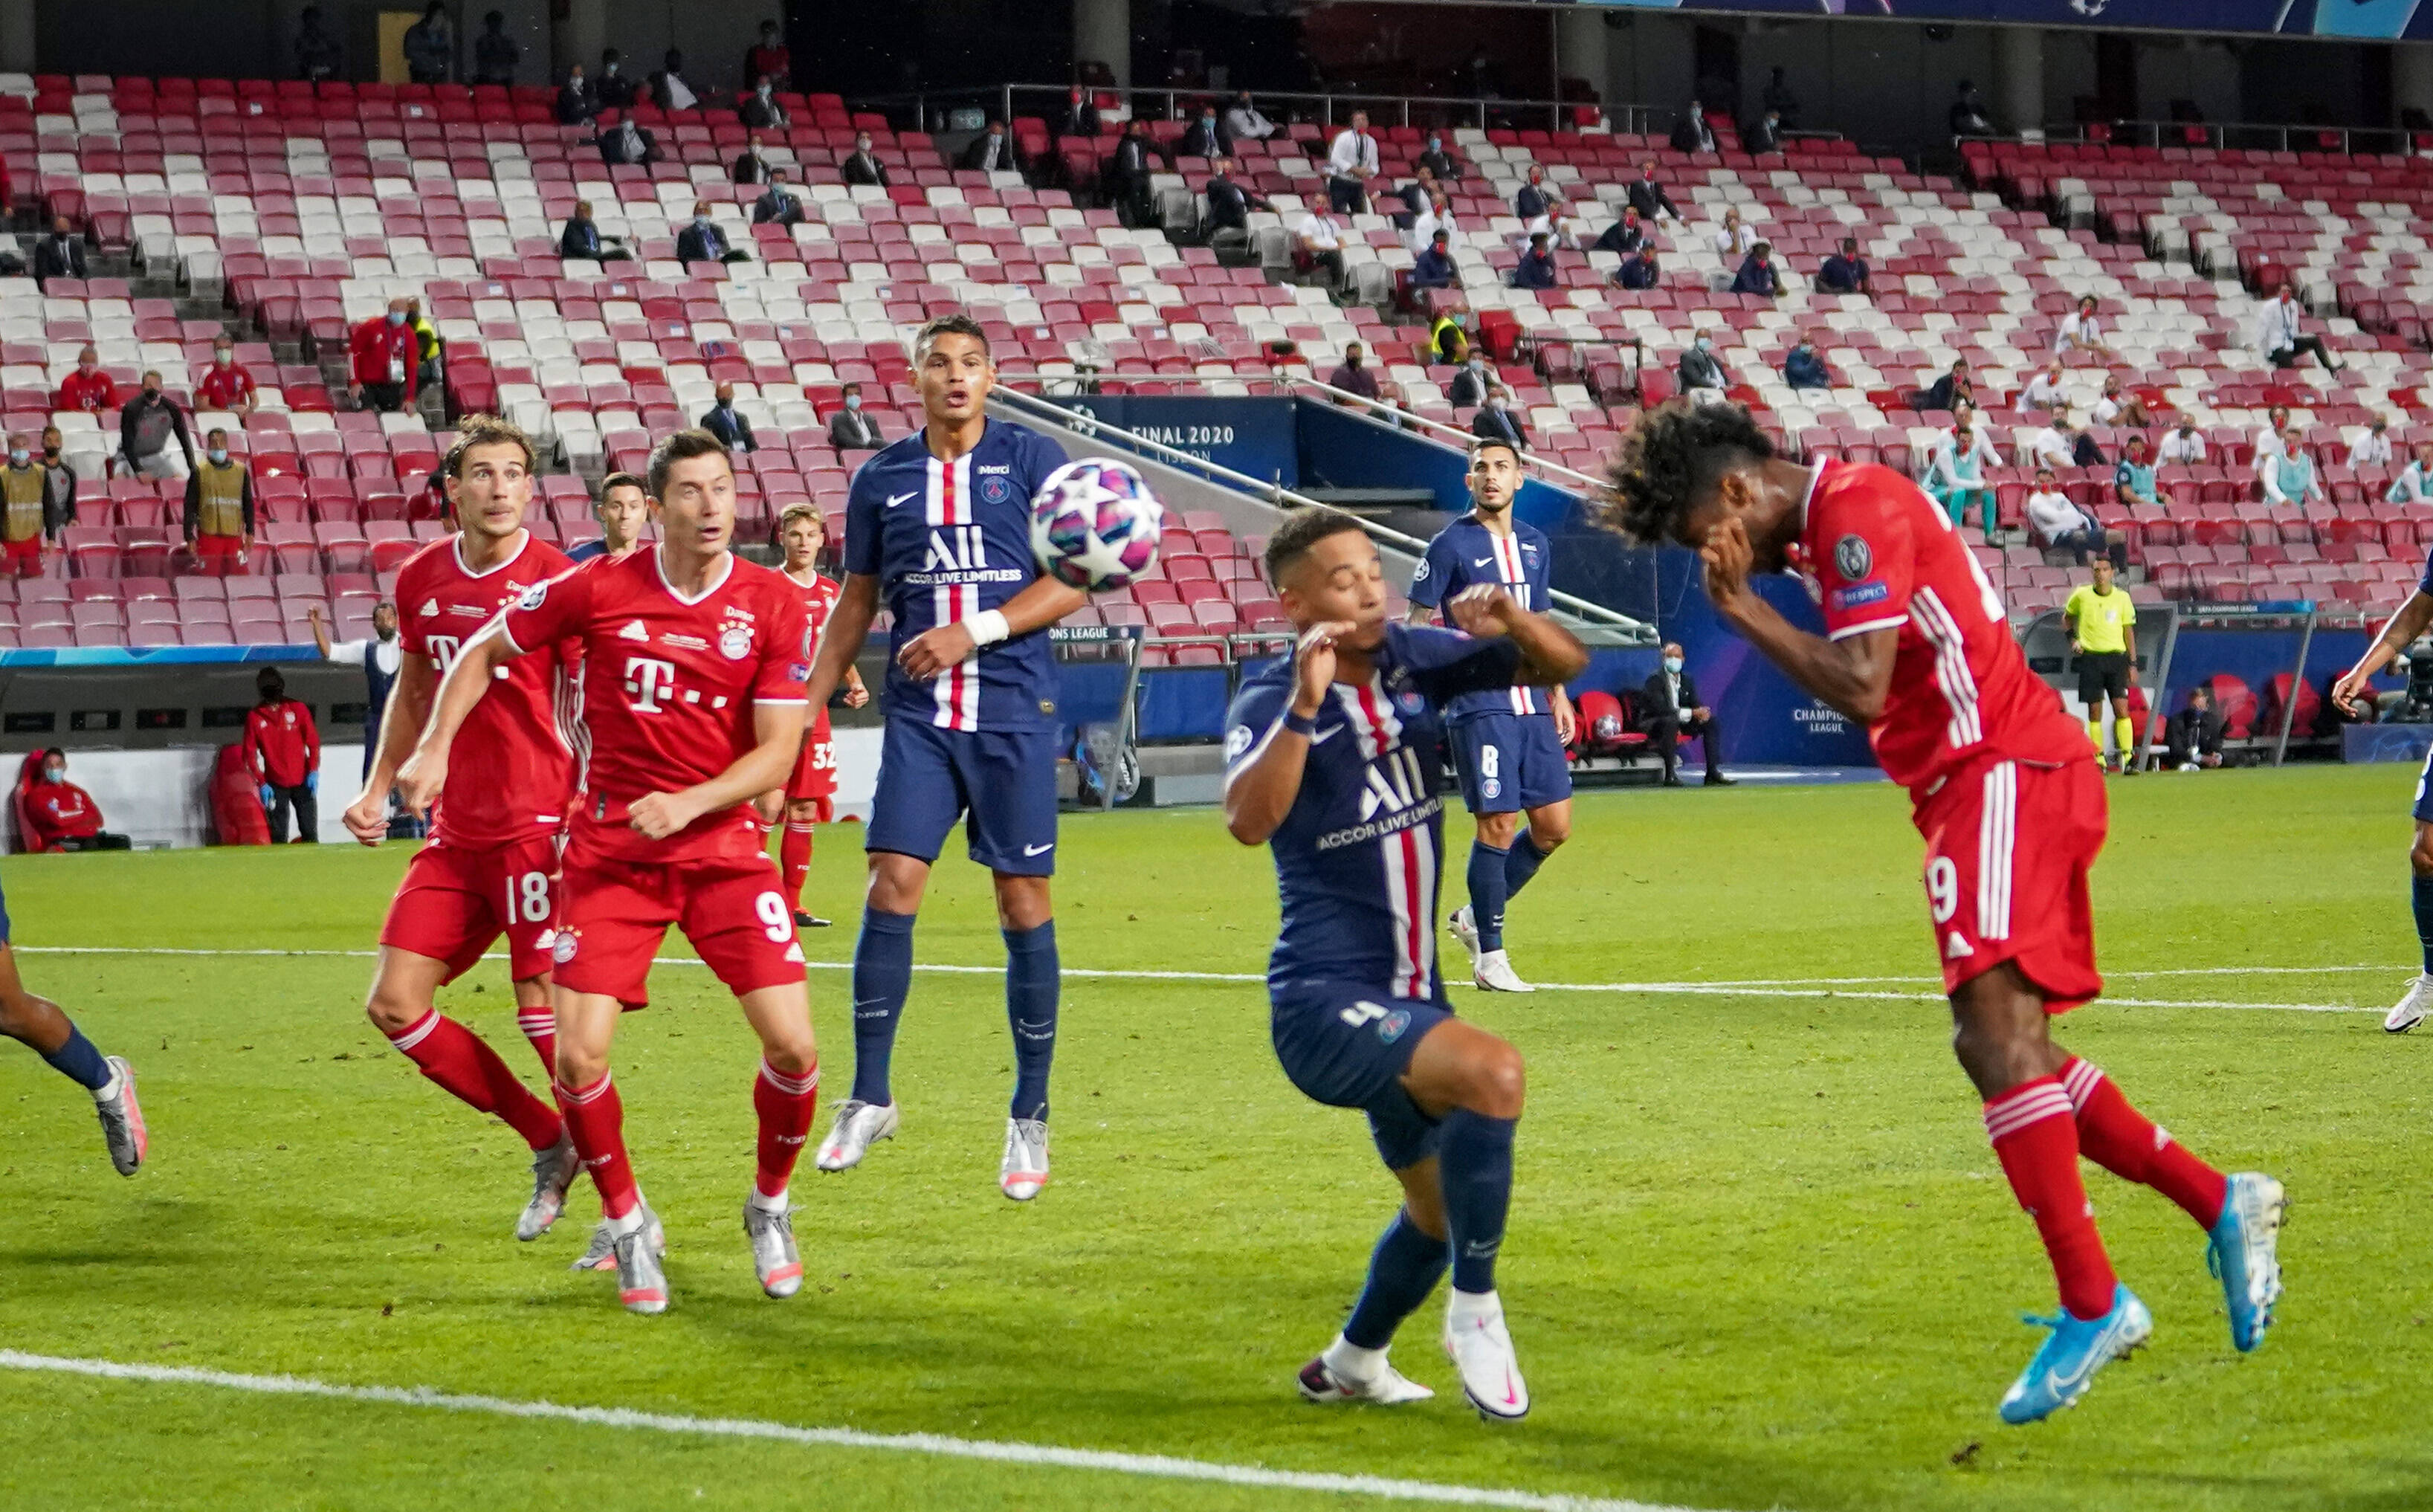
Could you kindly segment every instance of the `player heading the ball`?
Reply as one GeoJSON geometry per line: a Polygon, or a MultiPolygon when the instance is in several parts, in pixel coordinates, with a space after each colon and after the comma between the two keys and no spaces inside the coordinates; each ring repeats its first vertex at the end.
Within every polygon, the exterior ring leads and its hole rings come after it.
{"type": "Polygon", "coordinates": [[[2062,1312],[2039,1322],[2052,1331],[1999,1403],[2004,1421],[2033,1422],[2079,1401],[2098,1368],[2145,1343],[2153,1326],[2147,1307],[2114,1277],[2082,1182],[2079,1156],[2165,1195],[2205,1230],[2236,1350],[2260,1345],[2282,1287],[2276,1251],[2283,1187],[2269,1175],[2221,1175],[2140,1115],[2101,1071],[2053,1043],[2048,1020],[2100,994],[2087,875],[2106,835],[2107,801],[2095,750],[2052,689],[2029,669],[1997,595],[1945,511],[1892,468],[1819,457],[1805,465],[1783,458],[1744,408],[1673,399],[1641,416],[1616,460],[1607,523],[1638,543],[1683,545],[1702,552],[1706,593],[1721,617],[1809,693],[1863,725],[1885,774],[1909,790],[1926,850],[1924,884],[1954,1025],[1953,1049],[1983,1101],[1983,1127],[2016,1195],[2039,1230],[2058,1282],[2062,1312]],[[1803,572],[1819,593],[1826,635],[1798,630],[1752,587],[1753,572],[1803,572]]]}
{"type": "Polygon", "coordinates": [[[882,603],[893,617],[881,762],[865,839],[870,880],[853,962],[855,1083],[815,1161],[822,1171],[845,1171],[900,1126],[889,1066],[912,973],[912,933],[930,871],[953,824],[964,821],[968,858],[990,870],[1007,954],[1006,1002],[1017,1066],[998,1178],[1005,1197],[1027,1201],[1047,1181],[1048,1081],[1055,1047],[1061,978],[1049,892],[1057,836],[1058,684],[1047,629],[1085,602],[1085,593],[1042,574],[1031,548],[1032,499],[1065,458],[1048,438],[984,412],[995,374],[985,333],[971,317],[956,314],[929,320],[913,343],[914,380],[926,417],[923,428],[874,454],[854,475],[846,513],[843,586],[821,641],[808,688],[814,707],[825,705],[856,659],[882,603]]]}
{"type": "Polygon", "coordinates": [[[1493,1281],[1511,1192],[1513,1137],[1524,1096],[1523,1058],[1507,1042],[1454,1017],[1434,954],[1441,829],[1434,770],[1446,707],[1472,692],[1557,685],[1584,671],[1589,656],[1575,637],[1491,582],[1465,589],[1447,603],[1457,631],[1389,622],[1380,555],[1352,515],[1310,505],[1287,518],[1269,541],[1265,566],[1299,637],[1294,652],[1246,680],[1229,713],[1224,803],[1229,832],[1243,844],[1269,843],[1281,895],[1281,926],[1268,968],[1272,1045],[1289,1079],[1315,1101],[1366,1112],[1378,1152],[1403,1187],[1404,1205],[1376,1245],[1361,1298],[1336,1341],[1300,1371],[1299,1389],[1312,1401],[1402,1402],[1433,1395],[1388,1365],[1387,1350],[1399,1324],[1424,1301],[1450,1265],[1453,1283],[1443,1338],[1471,1404],[1490,1419],[1520,1419],[1530,1406],[1493,1281]]]}
{"type": "Polygon", "coordinates": [[[577,1151],[600,1193],[624,1306],[638,1313],[663,1312],[669,1300],[657,1226],[643,1201],[623,1142],[621,1102],[610,1077],[609,1051],[621,1011],[647,1003],[649,967],[669,926],[676,925],[737,1000],[763,1048],[752,1093],[758,1127],[756,1169],[742,1221],[761,1287],[773,1299],[794,1296],[801,1280],[787,1188],[816,1104],[817,1065],[801,949],[753,800],[786,781],[802,746],[809,644],[801,590],[776,572],[734,557],[735,480],[726,450],[705,431],[684,430],[661,441],[650,457],[647,499],[661,542],[619,558],[601,557],[526,592],[465,644],[440,686],[430,722],[399,781],[408,806],[424,812],[448,782],[452,741],[506,668],[527,653],[572,639],[583,645],[582,722],[588,741],[587,790],[570,826],[553,953],[557,1098],[577,1151]]]}

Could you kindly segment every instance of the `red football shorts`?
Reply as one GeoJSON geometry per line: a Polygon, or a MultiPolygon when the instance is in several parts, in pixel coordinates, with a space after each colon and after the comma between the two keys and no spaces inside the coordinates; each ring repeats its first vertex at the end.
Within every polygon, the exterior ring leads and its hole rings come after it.
{"type": "Polygon", "coordinates": [[[381,943],[447,962],[449,981],[470,968],[503,932],[509,943],[511,979],[521,980],[547,975],[551,969],[552,932],[561,862],[557,837],[539,834],[507,845],[475,850],[435,841],[415,855],[394,897],[381,935],[381,943]]]}
{"type": "Polygon", "coordinates": [[[37,535],[19,541],[0,542],[0,561],[5,561],[7,575],[18,577],[39,576],[42,569],[43,536],[37,535]]]}
{"type": "Polygon", "coordinates": [[[833,740],[806,739],[785,788],[785,796],[789,801],[832,797],[836,790],[836,755],[833,740]]]}
{"type": "Polygon", "coordinates": [[[554,984],[572,992],[612,995],[630,1008],[646,1004],[651,962],[671,924],[680,928],[711,971],[737,996],[766,987],[803,982],[808,974],[774,862],[762,854],[654,864],[598,858],[567,865],[553,951],[554,984]]]}
{"type": "Polygon", "coordinates": [[[2088,874],[2105,840],[2108,806],[2100,770],[2091,757],[2055,766],[1988,757],[1967,764],[1915,807],[1914,822],[1926,841],[1924,881],[1948,992],[2008,960],[2046,996],[2048,1012],[2064,1012],[2100,994],[2103,987],[2095,959],[2088,874]]]}

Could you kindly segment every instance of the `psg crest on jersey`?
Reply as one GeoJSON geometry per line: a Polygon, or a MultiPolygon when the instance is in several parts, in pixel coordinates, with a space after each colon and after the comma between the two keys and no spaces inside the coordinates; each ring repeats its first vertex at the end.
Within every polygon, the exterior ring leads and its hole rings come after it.
{"type": "Polygon", "coordinates": [[[978,492],[983,501],[990,503],[1001,503],[1010,496],[1011,486],[1007,479],[1001,476],[991,475],[981,478],[978,486],[978,492]]]}
{"type": "Polygon", "coordinates": [[[1834,561],[1837,571],[1845,580],[1858,580],[1867,576],[1872,566],[1872,553],[1868,543],[1857,534],[1846,534],[1837,541],[1834,548],[1834,561]]]}

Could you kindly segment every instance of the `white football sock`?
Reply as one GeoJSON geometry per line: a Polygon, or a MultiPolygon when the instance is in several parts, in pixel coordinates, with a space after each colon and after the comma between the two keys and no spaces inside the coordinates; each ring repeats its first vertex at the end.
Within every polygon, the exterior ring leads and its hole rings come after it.
{"type": "Polygon", "coordinates": [[[1340,1379],[1364,1384],[1371,1381],[1386,1365],[1387,1352],[1385,1349],[1367,1349],[1353,1345],[1339,1334],[1320,1356],[1327,1369],[1340,1379]]]}

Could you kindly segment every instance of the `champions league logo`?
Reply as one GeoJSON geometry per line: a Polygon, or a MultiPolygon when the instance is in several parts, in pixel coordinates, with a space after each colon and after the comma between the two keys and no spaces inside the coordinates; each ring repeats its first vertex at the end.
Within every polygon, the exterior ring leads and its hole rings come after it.
{"type": "Polygon", "coordinates": [[[1857,580],[1866,577],[1872,565],[1872,553],[1868,543],[1857,534],[1848,534],[1840,538],[1833,549],[1834,566],[1844,580],[1857,580]]]}

